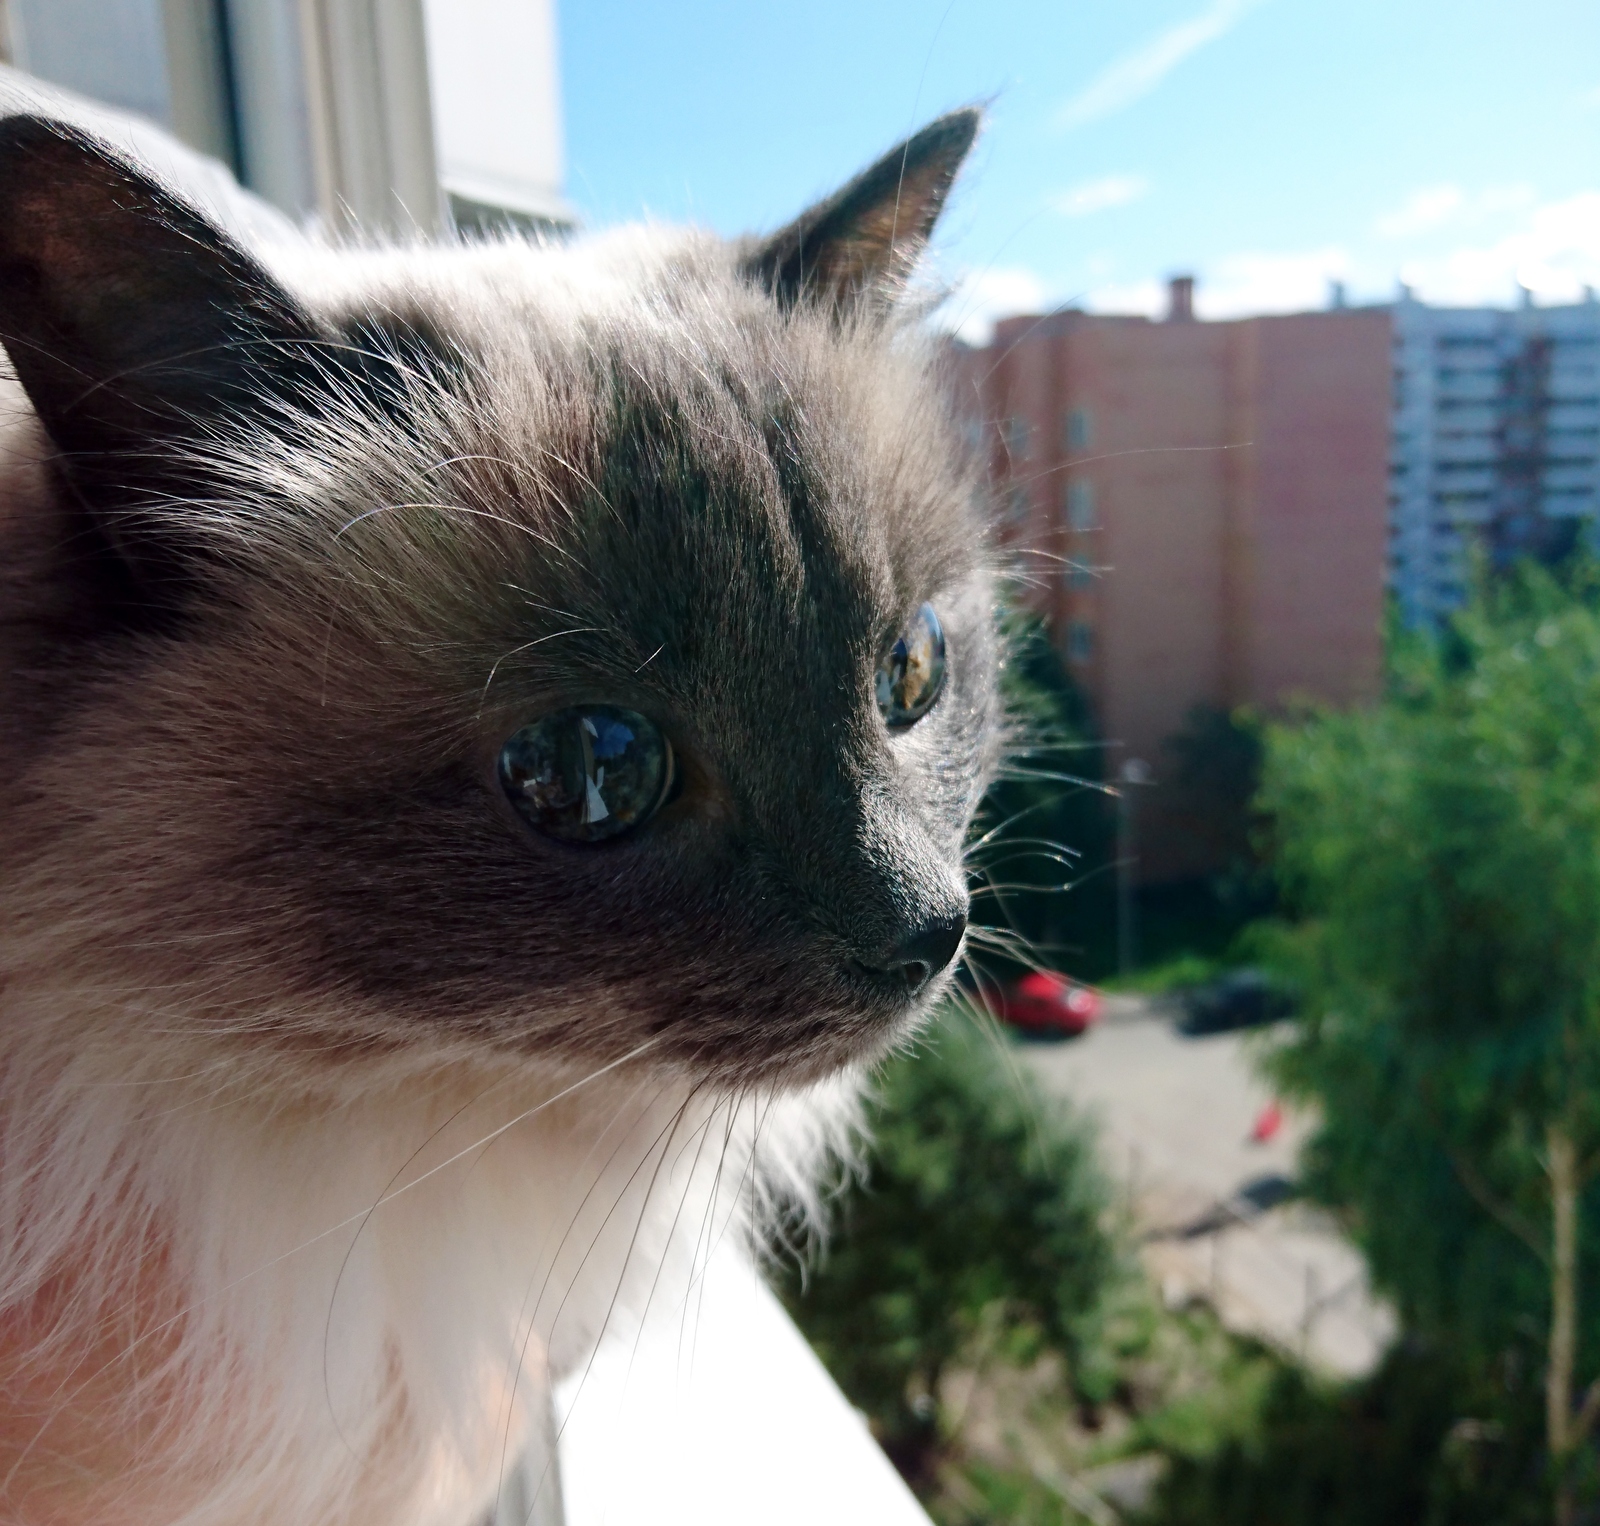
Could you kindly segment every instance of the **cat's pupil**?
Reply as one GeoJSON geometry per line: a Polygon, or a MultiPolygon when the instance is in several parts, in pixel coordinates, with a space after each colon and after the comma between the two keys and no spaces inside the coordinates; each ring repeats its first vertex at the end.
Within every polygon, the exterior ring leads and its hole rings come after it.
{"type": "Polygon", "coordinates": [[[500,783],[519,814],[540,833],[562,840],[593,843],[616,837],[646,822],[670,792],[674,765],[671,745],[651,720],[626,708],[596,704],[566,708],[518,730],[505,744],[499,758],[500,783]]]}
{"type": "Polygon", "coordinates": [[[915,722],[931,709],[942,689],[946,669],[944,633],[932,605],[924,602],[907,628],[899,635],[878,666],[875,685],[877,705],[890,727],[905,727],[915,722]]]}

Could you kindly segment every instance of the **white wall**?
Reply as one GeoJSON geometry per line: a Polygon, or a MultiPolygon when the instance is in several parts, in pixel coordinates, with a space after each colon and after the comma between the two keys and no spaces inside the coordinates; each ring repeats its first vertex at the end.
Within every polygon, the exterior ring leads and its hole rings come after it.
{"type": "Polygon", "coordinates": [[[563,199],[564,160],[555,19],[552,0],[424,0],[435,137],[441,179],[447,192],[467,199],[562,222],[569,216],[563,199]]]}
{"type": "Polygon", "coordinates": [[[172,126],[161,0],[9,0],[10,42],[14,65],[53,83],[172,126]]]}
{"type": "Polygon", "coordinates": [[[297,219],[372,233],[434,233],[446,222],[445,196],[557,224],[571,220],[563,196],[563,152],[554,0],[3,0],[14,64],[37,77],[155,121],[234,168],[245,183],[297,219]]]}

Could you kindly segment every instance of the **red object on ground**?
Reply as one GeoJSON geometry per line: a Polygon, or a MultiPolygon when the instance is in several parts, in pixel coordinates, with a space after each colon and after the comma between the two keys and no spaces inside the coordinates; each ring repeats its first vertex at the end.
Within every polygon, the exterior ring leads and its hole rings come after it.
{"type": "Polygon", "coordinates": [[[1028,1032],[1074,1036],[1083,1033],[1100,1016],[1101,998],[1097,992],[1056,973],[1036,972],[1019,979],[1000,993],[998,1014],[1004,1022],[1028,1032]]]}
{"type": "Polygon", "coordinates": [[[1252,1143],[1268,1143],[1280,1132],[1284,1120],[1281,1105],[1274,1101],[1267,1104],[1259,1113],[1250,1132],[1249,1138],[1252,1143]]]}

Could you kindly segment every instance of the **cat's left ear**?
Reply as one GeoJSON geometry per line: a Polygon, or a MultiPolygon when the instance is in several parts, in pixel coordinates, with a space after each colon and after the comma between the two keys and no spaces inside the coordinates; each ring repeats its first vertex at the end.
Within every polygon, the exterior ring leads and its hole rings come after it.
{"type": "Polygon", "coordinates": [[[84,523],[71,533],[74,546],[104,548],[134,587],[134,602],[144,611],[178,603],[196,565],[193,536],[173,523],[162,505],[204,489],[191,468],[191,446],[215,435],[228,418],[259,414],[309,375],[319,336],[310,319],[253,258],[186,203],[93,138],[57,121],[20,115],[0,122],[0,343],[58,453],[57,465],[72,491],[64,501],[84,523]]]}
{"type": "Polygon", "coordinates": [[[742,267],[786,309],[808,302],[843,312],[863,300],[891,301],[922,254],[954,180],[982,125],[979,108],[965,108],[938,118],[835,193],[759,244],[742,267]]]}
{"type": "Polygon", "coordinates": [[[127,455],[148,459],[153,445],[201,432],[205,421],[245,405],[286,350],[316,340],[310,321],[252,258],[188,205],[100,143],[66,124],[25,115],[0,122],[0,336],[18,376],[55,443],[91,472],[101,465],[120,480],[128,471],[127,455]]]}

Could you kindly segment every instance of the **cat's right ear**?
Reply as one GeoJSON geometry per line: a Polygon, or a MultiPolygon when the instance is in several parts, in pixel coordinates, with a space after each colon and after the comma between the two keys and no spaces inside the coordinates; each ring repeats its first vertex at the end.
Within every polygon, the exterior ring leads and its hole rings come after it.
{"type": "Polygon", "coordinates": [[[924,250],[953,183],[982,125],[978,108],[964,108],[940,117],[889,153],[832,196],[821,201],[755,248],[744,261],[744,271],[788,310],[807,303],[842,313],[866,304],[890,304],[924,250]]]}
{"type": "Polygon", "coordinates": [[[59,122],[24,116],[0,121],[0,341],[59,455],[64,478],[108,545],[152,596],[183,580],[187,549],[164,532],[156,505],[186,490],[183,444],[201,436],[223,416],[246,411],[287,374],[308,367],[317,335],[311,320],[254,260],[183,201],[94,140],[59,122]]]}

